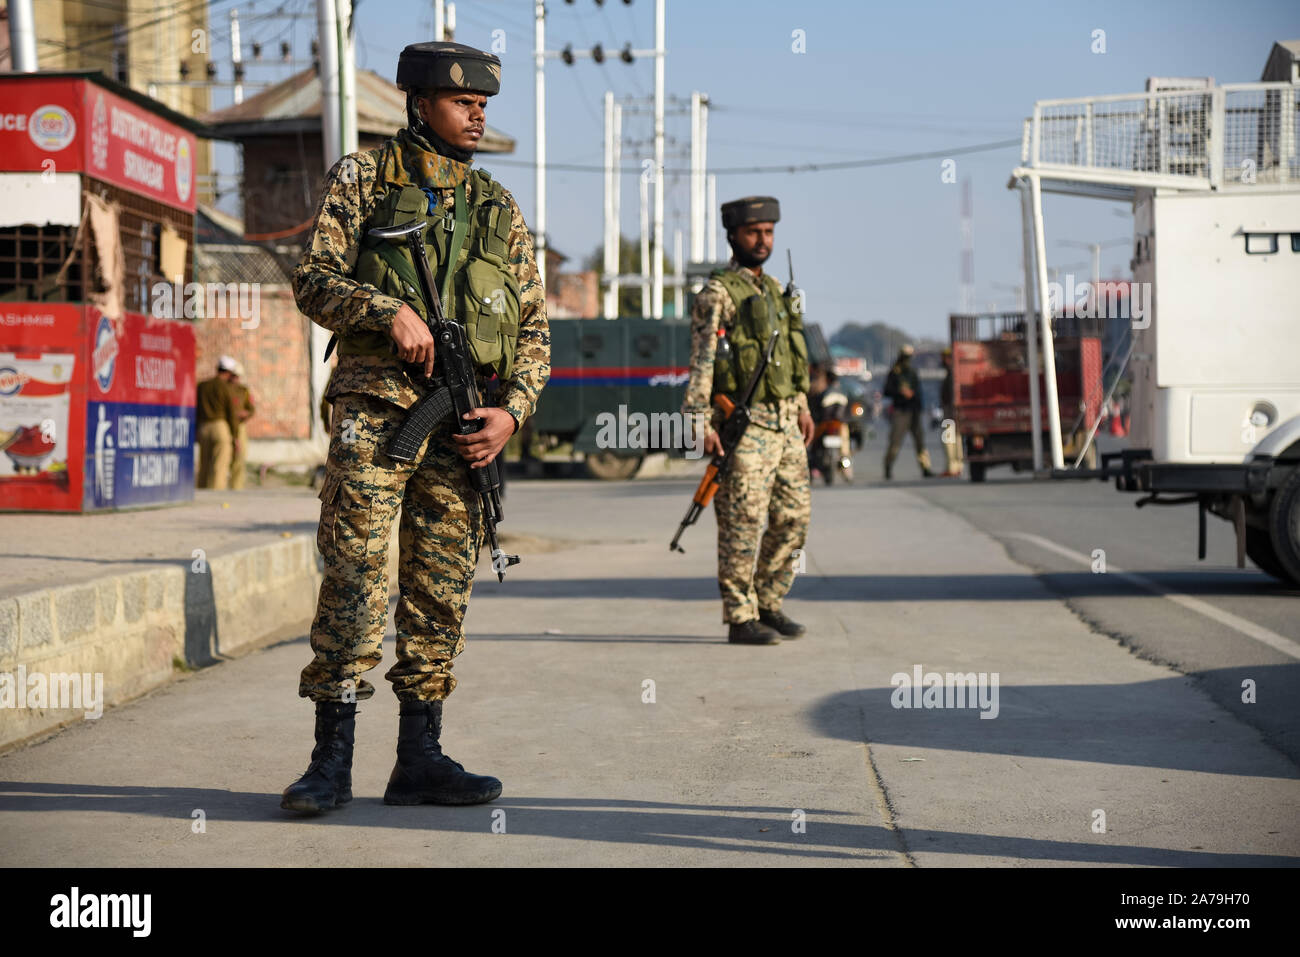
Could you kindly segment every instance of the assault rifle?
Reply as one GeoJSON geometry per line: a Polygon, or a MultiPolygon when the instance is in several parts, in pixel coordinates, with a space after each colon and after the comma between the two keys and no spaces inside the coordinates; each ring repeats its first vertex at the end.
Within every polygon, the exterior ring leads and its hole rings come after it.
{"type": "MultiPolygon", "coordinates": [[[[456,432],[462,436],[480,432],[485,422],[481,419],[466,420],[464,414],[482,406],[463,324],[446,319],[428,261],[422,234],[426,224],[422,219],[412,223],[371,229],[367,234],[379,240],[396,241],[404,239],[415,265],[423,298],[428,310],[427,323],[435,341],[434,377],[425,380],[422,367],[417,376],[432,388],[414,406],[387,447],[387,454],[396,461],[413,462],[426,438],[449,415],[453,415],[456,432]]],[[[503,582],[505,569],[520,562],[519,556],[505,554],[499,546],[496,528],[503,518],[500,496],[501,481],[498,462],[494,459],[483,467],[469,469],[472,485],[480,497],[494,571],[503,582]]]]}
{"type": "Polygon", "coordinates": [[[735,403],[727,395],[719,394],[714,397],[714,403],[724,412],[725,418],[719,433],[723,450],[713,456],[695,493],[691,504],[670,545],[670,550],[685,553],[678,543],[684,531],[696,522],[703,509],[710,504],[733,457],[732,453],[739,444],[750,422],[750,405],[759,383],[771,359],[780,331],[775,329],[739,403],[735,403]]]}

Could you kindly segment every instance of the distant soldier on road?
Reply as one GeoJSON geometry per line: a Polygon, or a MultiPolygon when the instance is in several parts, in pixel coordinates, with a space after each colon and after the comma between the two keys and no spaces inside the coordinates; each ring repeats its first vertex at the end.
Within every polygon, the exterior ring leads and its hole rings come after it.
{"type": "Polygon", "coordinates": [[[755,394],[751,420],[714,500],[718,532],[718,578],[729,642],[741,644],[773,644],[805,634],[805,627],[783,615],[782,604],[794,580],[794,552],[804,546],[810,517],[810,489],[807,450],[814,428],[808,405],[809,374],[808,351],[803,331],[801,297],[786,294],[777,280],[761,270],[773,250],[774,226],[779,219],[779,201],[770,197],[751,197],[722,204],[722,220],[733,255],[728,267],[714,272],[695,300],[693,308],[691,374],[682,410],[698,420],[713,418],[704,440],[705,455],[722,450],[717,430],[722,414],[711,406],[712,395],[722,393],[737,401],[753,374],[772,329],[780,331],[775,352],[755,394]],[[719,356],[720,336],[728,343],[719,356]]]}
{"type": "Polygon", "coordinates": [[[915,348],[909,344],[903,346],[894,365],[890,369],[883,392],[893,402],[889,442],[884,464],[884,475],[886,480],[892,479],[892,467],[907,433],[911,433],[914,441],[917,461],[925,478],[933,475],[923,433],[923,411],[919,375],[911,363],[915,348]]]}
{"type": "Polygon", "coordinates": [[[408,126],[374,150],[346,155],[328,172],[315,223],[293,283],[299,309],[338,336],[339,358],[325,395],[334,400],[317,544],[326,564],[310,641],[314,657],[301,674],[299,694],[316,702],[316,744],[307,773],[283,792],[282,807],[315,813],[350,801],[356,702],[372,697],[375,688],[361,676],[379,663],[388,610],[387,558],[393,525],[400,510],[400,591],[396,612],[396,662],[387,674],[401,706],[396,763],[383,798],[387,804],[474,804],[496,799],[503,787],[497,778],[468,773],[440,749],[444,700],[456,686],[451,663],[464,647],[463,623],[484,533],[483,508],[468,471],[494,460],[534,406],[549,375],[549,338],[543,293],[530,232],[513,197],[484,171],[470,167],[484,129],[487,98],[500,90],[499,58],[455,42],[408,45],[400,56],[396,80],[407,95],[408,126]],[[474,409],[465,418],[483,420],[482,430],[462,436],[444,419],[410,463],[393,460],[386,451],[421,391],[415,386],[435,369],[435,342],[429,327],[412,305],[428,308],[403,274],[415,270],[407,251],[367,235],[371,229],[403,224],[423,217],[428,257],[448,318],[464,324],[481,390],[494,372],[501,382],[496,405],[474,409]]]}
{"type": "Polygon", "coordinates": [[[227,489],[232,460],[237,450],[239,420],[232,383],[235,375],[236,363],[231,356],[221,356],[218,362],[216,376],[198,383],[196,399],[196,419],[200,458],[196,484],[200,488],[227,489]]]}

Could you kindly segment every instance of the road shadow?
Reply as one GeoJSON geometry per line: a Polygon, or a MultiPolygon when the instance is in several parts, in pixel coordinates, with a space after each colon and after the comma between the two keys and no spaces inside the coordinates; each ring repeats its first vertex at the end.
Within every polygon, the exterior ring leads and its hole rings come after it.
{"type": "MultiPolygon", "coordinates": [[[[919,707],[910,683],[905,690],[892,685],[893,675],[881,675],[881,686],[842,692],[822,698],[808,713],[813,726],[827,737],[857,741],[864,736],[873,744],[1087,762],[1249,777],[1300,779],[1300,769],[1280,755],[1271,771],[1261,772],[1258,753],[1243,754],[1235,745],[1241,738],[1229,713],[1207,713],[1200,695],[1188,695],[1188,678],[1180,676],[1130,684],[1018,685],[1003,681],[1011,675],[1000,674],[995,718],[980,718],[981,710],[991,713],[995,709],[972,704],[968,695],[966,707],[919,707]],[[860,713],[860,728],[847,718],[860,713]],[[908,703],[909,707],[895,707],[896,700],[908,703]]],[[[1300,681],[1300,665],[1229,668],[1217,680],[1233,681],[1238,689],[1247,677],[1274,696],[1300,681]]],[[[952,666],[933,661],[921,663],[924,671],[969,673],[994,664],[952,666]]],[[[900,658],[897,670],[912,679],[915,665],[900,658]]],[[[1272,707],[1292,707],[1293,698],[1282,697],[1272,707]]],[[[943,704],[959,704],[961,699],[955,694],[943,704]]]]}
{"type": "MultiPolygon", "coordinates": [[[[430,806],[390,808],[377,796],[360,796],[343,809],[315,817],[301,817],[279,809],[279,794],[215,789],[135,786],[123,787],[37,782],[0,781],[0,812],[117,813],[172,819],[187,826],[195,809],[203,809],[207,822],[276,823],[313,833],[331,827],[400,829],[422,834],[489,834],[504,810],[505,833],[617,845],[646,845],[718,852],[724,865],[728,854],[765,854],[778,864],[783,857],[835,861],[899,860],[897,833],[885,826],[846,820],[848,812],[807,808],[805,832],[794,832],[791,808],[748,805],[695,804],[591,798],[542,798],[506,795],[487,805],[457,808],[430,806]]],[[[1259,867],[1300,864],[1300,858],[1116,845],[1099,835],[1097,841],[1062,841],[978,834],[959,830],[906,830],[907,846],[915,851],[1034,861],[1141,866],[1259,867]]],[[[27,860],[36,867],[56,861],[27,860]]],[[[539,859],[540,867],[554,862],[539,859]]]]}

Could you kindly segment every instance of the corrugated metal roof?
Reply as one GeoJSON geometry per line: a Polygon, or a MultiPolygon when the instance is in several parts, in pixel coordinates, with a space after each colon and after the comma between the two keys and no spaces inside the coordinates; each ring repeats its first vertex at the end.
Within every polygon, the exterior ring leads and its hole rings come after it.
{"type": "MultiPolygon", "coordinates": [[[[200,119],[224,137],[233,138],[320,129],[321,83],[314,69],[306,69],[238,104],[206,114],[200,119]]],[[[371,70],[357,71],[357,119],[359,133],[388,137],[406,125],[405,94],[393,83],[371,70]]],[[[515,139],[488,125],[478,147],[478,153],[513,153],[516,143],[515,139]]]]}

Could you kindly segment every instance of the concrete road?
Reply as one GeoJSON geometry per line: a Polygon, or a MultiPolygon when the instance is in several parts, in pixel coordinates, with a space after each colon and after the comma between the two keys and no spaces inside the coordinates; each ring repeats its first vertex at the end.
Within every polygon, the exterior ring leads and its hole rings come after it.
{"type": "MultiPolygon", "coordinates": [[[[472,771],[495,773],[506,785],[498,802],[473,808],[387,808],[380,799],[393,757],[397,707],[386,687],[360,709],[354,803],[330,815],[302,821],[278,809],[278,792],[306,766],[311,745],[311,706],[295,696],[297,673],[310,654],[302,637],[201,672],[40,744],[0,757],[0,852],[7,861],[49,865],[534,865],[1295,865],[1300,863],[1300,778],[1294,759],[1180,668],[1147,659],[1078,615],[1056,585],[959,510],[969,484],[936,491],[899,486],[816,490],[813,533],[787,611],[810,626],[810,636],[769,648],[726,645],[715,584],[711,512],[686,534],[684,557],[666,547],[694,482],[664,478],[613,485],[581,481],[514,482],[507,503],[507,525],[526,557],[502,586],[482,568],[467,626],[468,647],[455,668],[462,684],[447,704],[446,750],[472,771]],[[895,676],[929,672],[988,676],[983,707],[903,707],[895,676]]],[[[1234,651],[1271,697],[1269,647],[1240,644],[1234,651]]],[[[1138,596],[1166,615],[1168,634],[1186,633],[1183,608],[1164,598],[1138,596]]],[[[1116,565],[1150,571],[1114,546],[1116,565]]],[[[1013,493],[1024,503],[1039,502],[1036,485],[1013,493]]],[[[1076,522],[1101,530],[1097,515],[1080,510],[1076,522]]]]}

